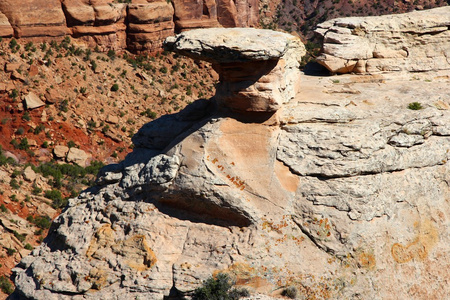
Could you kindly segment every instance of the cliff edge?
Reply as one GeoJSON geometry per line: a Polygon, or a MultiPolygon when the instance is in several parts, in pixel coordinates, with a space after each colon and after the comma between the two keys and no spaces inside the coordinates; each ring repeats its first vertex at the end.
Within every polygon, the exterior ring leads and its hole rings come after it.
{"type": "MultiPolygon", "coordinates": [[[[450,190],[450,99],[448,71],[415,74],[410,73],[359,76],[319,77],[301,75],[289,83],[300,87],[293,97],[288,97],[273,109],[259,110],[247,105],[236,108],[235,101],[219,101],[221,90],[211,100],[199,99],[177,114],[167,115],[145,125],[134,137],[135,149],[123,162],[103,168],[95,186],[74,199],[54,222],[45,241],[13,270],[16,287],[12,299],[85,299],[142,297],[148,299],[187,299],[204,279],[219,272],[229,273],[239,286],[247,287],[252,295],[263,294],[277,299],[287,287],[297,290],[297,296],[309,299],[446,299],[450,293],[448,282],[450,236],[448,231],[450,190]]],[[[264,32],[271,39],[265,55],[246,55],[244,61],[254,66],[273,66],[265,74],[300,59],[288,49],[302,50],[291,36],[264,32]]],[[[220,62],[221,49],[228,54],[227,45],[237,52],[248,47],[247,38],[256,33],[250,29],[235,33],[244,42],[239,45],[228,44],[224,34],[223,47],[212,51],[203,42],[216,33],[214,29],[176,37],[192,46],[190,52],[202,57],[213,55],[213,61],[236,66],[236,55],[232,61],[220,62]]],[[[263,76],[239,78],[239,73],[231,72],[235,77],[220,76],[221,83],[233,78],[238,96],[248,88],[266,95],[264,89],[252,88],[263,76]]],[[[186,52],[185,44],[168,40],[174,51],[186,52]]],[[[289,68],[279,69],[276,74],[291,73],[289,68]]],[[[271,97],[256,97],[270,103],[271,97]]],[[[281,77],[268,76],[282,83],[281,77]]]]}

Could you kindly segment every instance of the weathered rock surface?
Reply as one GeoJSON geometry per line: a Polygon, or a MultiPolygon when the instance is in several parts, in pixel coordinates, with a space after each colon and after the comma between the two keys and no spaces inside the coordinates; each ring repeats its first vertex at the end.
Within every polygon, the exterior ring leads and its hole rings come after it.
{"type": "Polygon", "coordinates": [[[333,19],[318,25],[316,32],[324,39],[323,54],[318,58],[318,62],[328,68],[331,72],[340,73],[373,73],[397,71],[406,71],[417,72],[450,69],[450,6],[402,14],[371,17],[356,17],[333,19]]]}
{"type": "Polygon", "coordinates": [[[31,38],[35,40],[41,40],[59,38],[69,35],[86,43],[90,46],[98,46],[102,50],[119,50],[128,49],[135,52],[160,50],[163,42],[166,37],[174,35],[175,23],[178,31],[196,28],[215,27],[252,27],[258,25],[258,0],[232,0],[172,1],[160,0],[156,1],[134,0],[130,3],[121,3],[111,0],[26,0],[5,0],[0,2],[0,37],[31,38]]]}
{"type": "Polygon", "coordinates": [[[32,92],[31,92],[24,96],[24,102],[27,109],[31,110],[45,105],[45,104],[39,97],[39,96],[32,92]]]}
{"type": "Polygon", "coordinates": [[[162,117],[144,126],[134,138],[136,148],[123,162],[104,168],[95,187],[70,200],[70,204],[55,221],[43,245],[36,249],[14,269],[17,298],[45,299],[126,299],[130,298],[163,299],[164,295],[187,295],[213,272],[227,271],[251,291],[276,297],[285,286],[296,286],[299,296],[308,299],[445,299],[449,297],[450,241],[448,226],[450,218],[450,110],[442,108],[442,101],[448,104],[450,73],[438,73],[366,76],[342,75],[339,84],[328,78],[302,76],[302,92],[284,106],[270,119],[264,122],[249,122],[249,118],[231,117],[226,110],[215,110],[213,103],[203,99],[177,114],[162,117]],[[424,108],[416,111],[408,109],[408,103],[419,100],[424,108]]]}
{"type": "MultiPolygon", "coordinates": [[[[18,38],[27,37],[40,37],[44,36],[57,37],[67,35],[69,32],[67,28],[64,14],[61,8],[61,4],[59,0],[34,0],[24,1],[21,3],[15,0],[4,0],[0,2],[0,12],[6,16],[14,31],[14,37],[18,38]]],[[[10,35],[8,30],[6,35],[10,35]]]]}
{"type": "Polygon", "coordinates": [[[209,61],[220,76],[215,98],[225,106],[237,111],[246,112],[273,112],[279,109],[282,104],[287,102],[295,97],[299,90],[300,73],[299,68],[301,58],[305,53],[305,49],[300,39],[288,34],[267,30],[247,28],[236,28],[230,29],[223,28],[219,29],[201,29],[188,31],[167,39],[165,43],[165,48],[194,58],[209,61]]]}

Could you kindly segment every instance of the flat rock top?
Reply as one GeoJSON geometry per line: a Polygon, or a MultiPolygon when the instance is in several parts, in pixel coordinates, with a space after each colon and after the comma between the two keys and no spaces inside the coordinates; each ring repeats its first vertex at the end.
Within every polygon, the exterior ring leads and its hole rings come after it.
{"type": "Polygon", "coordinates": [[[318,25],[318,30],[320,33],[320,28],[329,28],[334,25],[339,27],[358,28],[368,31],[410,31],[415,32],[428,31],[428,29],[438,27],[442,30],[446,30],[446,27],[450,25],[450,6],[442,7],[420,11],[415,11],[408,13],[379,16],[355,17],[340,18],[327,21],[318,25]]]}
{"type": "Polygon", "coordinates": [[[165,40],[165,49],[172,51],[197,59],[201,59],[215,63],[216,62],[225,63],[229,62],[252,61],[279,59],[289,49],[290,43],[298,38],[288,34],[269,30],[249,28],[210,28],[206,29],[200,29],[184,32],[174,37],[170,37],[165,40]]]}

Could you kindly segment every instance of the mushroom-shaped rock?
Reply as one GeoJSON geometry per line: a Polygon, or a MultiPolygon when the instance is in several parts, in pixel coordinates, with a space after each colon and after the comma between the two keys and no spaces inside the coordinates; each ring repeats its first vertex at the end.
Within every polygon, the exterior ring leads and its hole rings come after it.
{"type": "Polygon", "coordinates": [[[223,105],[239,112],[276,112],[282,104],[287,102],[295,97],[299,90],[300,71],[299,67],[301,58],[305,53],[305,49],[299,38],[285,33],[268,30],[248,28],[210,28],[187,31],[173,37],[167,38],[164,45],[165,49],[179,53],[193,58],[210,62],[219,75],[219,82],[216,92],[216,99],[223,105]]]}

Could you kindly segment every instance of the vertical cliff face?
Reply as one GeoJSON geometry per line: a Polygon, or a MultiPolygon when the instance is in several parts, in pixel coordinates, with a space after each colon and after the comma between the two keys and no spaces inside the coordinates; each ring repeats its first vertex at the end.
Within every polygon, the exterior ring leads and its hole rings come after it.
{"type": "Polygon", "coordinates": [[[48,1],[40,0],[20,1],[6,0],[0,2],[0,37],[31,38],[38,40],[57,38],[61,38],[68,35],[84,41],[91,46],[98,46],[104,49],[128,49],[132,51],[155,51],[161,49],[162,41],[167,37],[173,35],[175,31],[182,31],[195,28],[216,27],[252,27],[258,24],[258,0],[250,0],[224,1],[220,0],[184,1],[180,0],[168,1],[164,0],[160,1],[134,0],[126,4],[111,0],[52,0],[48,1]]]}

